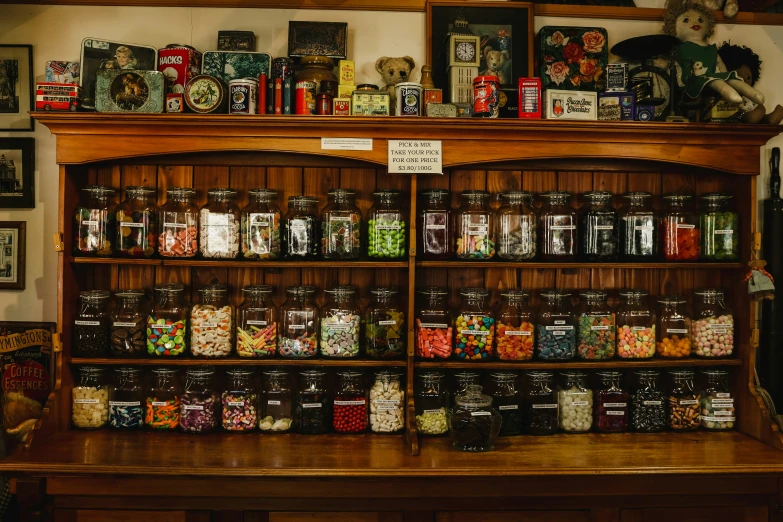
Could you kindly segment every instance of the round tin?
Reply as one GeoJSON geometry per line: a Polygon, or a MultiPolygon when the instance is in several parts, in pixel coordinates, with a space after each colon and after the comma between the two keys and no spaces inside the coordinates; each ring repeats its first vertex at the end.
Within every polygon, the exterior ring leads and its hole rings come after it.
{"type": "Polygon", "coordinates": [[[229,114],[258,114],[257,105],[259,84],[257,80],[249,78],[231,80],[229,84],[229,114]]]}
{"type": "Polygon", "coordinates": [[[357,86],[355,90],[363,91],[378,90],[379,90],[378,86],[373,84],[359,84],[361,85],[357,86]]]}
{"type": "Polygon", "coordinates": [[[189,109],[197,113],[205,114],[208,113],[215,113],[225,109],[226,89],[221,81],[217,78],[207,75],[197,75],[188,82],[185,89],[185,101],[189,109]]]}
{"type": "Polygon", "coordinates": [[[295,83],[296,101],[296,114],[301,115],[311,115],[316,114],[316,84],[314,81],[300,81],[295,83]]]}
{"type": "Polygon", "coordinates": [[[498,118],[500,105],[499,80],[497,76],[476,76],[473,81],[473,117],[498,118]]]}
{"type": "Polygon", "coordinates": [[[295,74],[295,68],[293,59],[286,57],[279,57],[272,60],[272,72],[273,78],[279,78],[283,79],[294,78],[295,74]]]}
{"type": "Polygon", "coordinates": [[[322,92],[317,95],[316,101],[317,109],[317,115],[333,115],[333,101],[334,97],[330,94],[325,92],[322,92]]]}
{"type": "Polygon", "coordinates": [[[423,89],[420,84],[412,82],[403,82],[395,85],[396,105],[396,115],[401,116],[422,116],[422,111],[423,89]]]}

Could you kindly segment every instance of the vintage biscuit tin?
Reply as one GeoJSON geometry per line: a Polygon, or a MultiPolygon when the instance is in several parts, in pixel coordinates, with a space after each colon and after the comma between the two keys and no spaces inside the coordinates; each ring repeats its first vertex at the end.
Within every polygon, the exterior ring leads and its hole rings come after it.
{"type": "Polygon", "coordinates": [[[158,51],[158,60],[157,69],[163,73],[166,79],[168,93],[184,93],[184,89],[190,79],[201,73],[202,61],[202,53],[191,47],[184,45],[172,44],[158,51]]]}
{"type": "Polygon", "coordinates": [[[112,69],[98,71],[96,83],[96,111],[102,112],[162,113],[164,109],[165,95],[165,79],[162,72],[156,71],[127,69],[123,70],[112,69]]]}
{"type": "Polygon", "coordinates": [[[604,72],[608,63],[608,37],[606,28],[595,27],[548,26],[544,26],[539,30],[536,40],[536,62],[538,66],[538,76],[542,78],[542,90],[554,89],[598,92],[604,90],[606,83],[606,76],[604,72]]]}
{"type": "Polygon", "coordinates": [[[649,121],[653,121],[655,117],[655,106],[651,105],[635,105],[635,120],[645,122],[649,121]]]}
{"type": "Polygon", "coordinates": [[[548,89],[545,95],[545,118],[550,119],[573,120],[582,120],[591,121],[597,119],[597,93],[593,92],[586,92],[548,89]]]}
{"type": "Polygon", "coordinates": [[[206,51],[203,56],[202,74],[212,76],[220,79],[227,85],[231,80],[245,77],[256,78],[262,74],[270,75],[271,57],[268,53],[256,52],[228,51],[206,51]]]}
{"type": "Polygon", "coordinates": [[[542,86],[542,82],[540,78],[519,78],[518,83],[518,117],[521,119],[541,119],[542,115],[542,105],[541,100],[542,86]]]}
{"type": "Polygon", "coordinates": [[[426,116],[431,117],[457,117],[457,106],[453,104],[447,103],[431,102],[427,104],[426,112],[426,116]]]}
{"type": "Polygon", "coordinates": [[[395,91],[396,107],[395,114],[398,116],[420,116],[424,113],[422,111],[423,89],[420,84],[412,82],[403,82],[395,85],[395,91]]]}
{"type": "Polygon", "coordinates": [[[185,91],[185,101],[188,108],[194,112],[203,114],[212,113],[224,113],[227,100],[226,88],[220,79],[207,75],[198,75],[190,80],[186,86],[185,91]]]}
{"type": "Polygon", "coordinates": [[[185,103],[184,100],[184,93],[168,93],[166,96],[166,113],[180,113],[184,112],[185,103]]]}
{"type": "Polygon", "coordinates": [[[500,92],[500,98],[499,117],[506,119],[517,119],[519,111],[519,99],[518,88],[505,88],[501,87],[500,92]]]}
{"type": "Polygon", "coordinates": [[[500,95],[499,91],[500,87],[498,76],[477,76],[473,81],[473,117],[499,118],[500,100],[500,95]]]}
{"type": "Polygon", "coordinates": [[[295,100],[295,114],[302,115],[312,115],[316,114],[316,95],[317,97],[316,83],[312,81],[303,81],[296,82],[295,87],[296,95],[295,100]]]}
{"type": "Polygon", "coordinates": [[[342,85],[352,86],[355,85],[355,65],[354,61],[350,60],[340,60],[338,64],[338,76],[339,84],[342,85]]]}
{"type": "Polygon", "coordinates": [[[704,111],[703,116],[704,121],[723,122],[736,121],[740,109],[739,105],[728,102],[722,99],[716,100],[707,98],[706,106],[710,108],[704,111]],[[710,100],[715,103],[710,104],[710,100]]]}
{"type": "Polygon", "coordinates": [[[634,109],[635,101],[635,94],[632,92],[604,92],[598,94],[599,100],[616,100],[616,102],[611,102],[620,106],[621,114],[621,120],[628,121],[633,121],[635,113],[634,109]]]}
{"type": "Polygon", "coordinates": [[[294,59],[287,57],[279,57],[272,60],[272,77],[285,79],[288,78],[294,78],[295,74],[295,70],[294,59]]]}
{"type": "Polygon", "coordinates": [[[390,93],[385,90],[374,90],[360,91],[356,90],[352,95],[352,115],[367,116],[386,116],[390,115],[390,93]]]}
{"type": "Polygon", "coordinates": [[[598,119],[600,121],[620,121],[622,118],[622,114],[620,106],[620,101],[619,97],[608,95],[610,96],[599,96],[598,119]]]}
{"type": "Polygon", "coordinates": [[[357,88],[352,85],[338,85],[337,96],[339,98],[350,98],[353,93],[357,88]]]}
{"type": "Polygon", "coordinates": [[[347,55],[347,23],[338,22],[290,21],[288,31],[288,55],[292,57],[315,56],[324,56],[335,59],[345,59],[347,55]]]}
{"type": "Polygon", "coordinates": [[[47,61],[45,67],[45,81],[50,83],[67,84],[71,84],[78,83],[79,77],[80,66],[79,62],[57,61],[47,61]]]}
{"type": "Polygon", "coordinates": [[[443,93],[442,89],[430,88],[425,88],[424,91],[422,105],[422,114],[427,115],[426,109],[429,103],[443,103],[443,93]]]}
{"type": "Polygon", "coordinates": [[[157,63],[157,49],[149,46],[97,39],[88,36],[82,42],[80,62],[80,79],[78,83],[83,87],[83,109],[94,109],[96,92],[97,72],[103,70],[131,69],[136,70],[155,70],[157,63]]]}
{"type": "Polygon", "coordinates": [[[453,103],[457,110],[457,118],[471,118],[473,115],[473,104],[463,103],[453,103]]]}
{"type": "Polygon", "coordinates": [[[333,101],[333,114],[337,116],[347,116],[351,115],[351,98],[335,98],[333,101]]]}
{"type": "Polygon", "coordinates": [[[219,31],[217,49],[220,51],[247,51],[254,52],[256,49],[256,35],[251,31],[219,31]]]}
{"type": "Polygon", "coordinates": [[[606,65],[606,92],[622,92],[628,90],[628,63],[616,63],[606,65]]]}
{"type": "Polygon", "coordinates": [[[258,81],[250,78],[232,80],[229,85],[229,114],[241,114],[246,115],[253,114],[257,114],[258,86],[258,81]]]}

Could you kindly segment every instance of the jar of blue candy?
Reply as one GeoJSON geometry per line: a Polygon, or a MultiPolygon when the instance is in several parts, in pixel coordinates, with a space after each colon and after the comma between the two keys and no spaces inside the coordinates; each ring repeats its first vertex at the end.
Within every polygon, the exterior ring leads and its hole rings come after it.
{"type": "Polygon", "coordinates": [[[541,291],[541,304],[536,323],[536,341],[535,354],[539,360],[569,360],[575,358],[576,346],[576,319],[572,309],[571,296],[570,292],[553,289],[541,291]]]}

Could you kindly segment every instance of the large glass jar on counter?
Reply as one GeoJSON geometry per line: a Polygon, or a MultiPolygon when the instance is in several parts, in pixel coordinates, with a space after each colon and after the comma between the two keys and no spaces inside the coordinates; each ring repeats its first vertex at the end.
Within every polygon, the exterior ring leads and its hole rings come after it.
{"type": "Polygon", "coordinates": [[[217,358],[226,357],[231,354],[233,343],[234,324],[233,319],[233,307],[228,303],[227,289],[225,285],[215,284],[199,289],[199,302],[192,307],[190,317],[191,339],[190,347],[193,357],[217,358]]]}
{"type": "Polygon", "coordinates": [[[153,368],[151,371],[152,375],[151,384],[146,395],[146,410],[145,423],[150,429],[158,431],[171,431],[179,428],[180,408],[181,383],[179,370],[175,368],[153,368]]]}
{"type": "Polygon", "coordinates": [[[281,325],[278,342],[278,352],[280,356],[287,358],[311,358],[317,356],[319,310],[313,300],[315,289],[310,286],[293,286],[286,289],[287,299],[281,308],[281,325]]]}
{"type": "Polygon", "coordinates": [[[322,212],[321,225],[322,229],[321,252],[325,259],[358,259],[361,254],[361,240],[362,218],[361,213],[355,202],[355,194],[354,190],[338,189],[328,191],[328,203],[322,212]]]}
{"type": "Polygon", "coordinates": [[[271,299],[273,288],[268,285],[248,285],[243,287],[244,300],[237,309],[236,318],[237,329],[236,348],[238,357],[257,358],[266,358],[275,356],[277,352],[277,310],[271,299]]]}
{"type": "Polygon", "coordinates": [[[368,426],[368,392],[364,380],[364,376],[361,371],[347,370],[336,373],[337,383],[334,395],[332,414],[333,429],[337,433],[364,433],[368,426]]]}
{"type": "Polygon", "coordinates": [[[487,394],[493,398],[492,404],[494,408],[498,410],[502,418],[501,428],[499,434],[501,436],[519,435],[523,433],[524,426],[522,406],[523,404],[523,395],[518,382],[518,374],[510,372],[494,372],[489,374],[490,385],[487,390],[487,394]]]}
{"type": "Polygon", "coordinates": [[[501,303],[496,315],[496,359],[503,361],[526,361],[532,359],[534,351],[534,333],[535,313],[529,305],[529,293],[521,290],[506,290],[501,293],[501,303]]]}
{"type": "Polygon", "coordinates": [[[671,381],[668,402],[668,428],[678,431],[692,431],[699,429],[701,402],[701,397],[694,385],[694,372],[690,370],[671,370],[668,375],[671,381]]]}
{"type": "Polygon", "coordinates": [[[534,199],[532,193],[524,191],[509,191],[500,194],[501,204],[495,218],[495,228],[494,237],[498,258],[506,260],[529,260],[535,258],[537,246],[537,216],[532,204],[534,199]]]}
{"type": "Polygon", "coordinates": [[[581,293],[582,301],[578,317],[577,355],[580,359],[589,360],[606,360],[611,359],[615,356],[616,333],[615,315],[607,301],[607,293],[602,291],[590,290],[581,293]]]}
{"type": "Polygon", "coordinates": [[[187,369],[185,377],[185,382],[180,400],[180,429],[187,433],[210,433],[216,430],[220,423],[220,398],[214,382],[214,368],[207,366],[197,368],[187,369]]]}
{"type": "Polygon", "coordinates": [[[400,200],[401,192],[397,190],[383,189],[373,193],[374,203],[369,212],[367,231],[368,243],[367,247],[368,257],[376,259],[401,259],[406,258],[407,227],[400,200]]]}
{"type": "Polygon", "coordinates": [[[448,190],[442,189],[428,189],[421,192],[420,208],[418,217],[419,243],[417,257],[424,260],[448,260],[454,256],[454,237],[452,228],[453,216],[450,206],[450,194],[448,190]]]}
{"type": "Polygon", "coordinates": [[[191,188],[176,187],[167,189],[167,202],[159,208],[160,231],[158,245],[158,251],[160,255],[166,257],[189,258],[194,257],[198,251],[198,236],[199,210],[194,201],[197,192],[191,188]]]}
{"type": "Polygon", "coordinates": [[[553,385],[553,373],[546,371],[532,371],[527,374],[528,384],[524,402],[525,406],[525,429],[527,433],[535,435],[548,435],[556,433],[558,428],[558,395],[553,385]]]}
{"type": "Polygon", "coordinates": [[[620,213],[620,252],[622,259],[630,261],[652,261],[656,259],[658,246],[657,221],[651,204],[652,194],[645,192],[631,192],[623,195],[625,203],[620,213]]]}
{"type": "Polygon", "coordinates": [[[712,193],[701,197],[702,209],[700,215],[701,241],[701,257],[707,261],[734,261],[738,259],[740,235],[739,230],[739,218],[736,212],[728,210],[728,203],[732,196],[724,194],[712,193]]]}
{"type": "Polygon", "coordinates": [[[246,432],[255,430],[258,420],[258,387],[253,370],[249,368],[231,368],[226,371],[226,384],[221,395],[222,428],[227,431],[246,432]]]}
{"type": "Polygon", "coordinates": [[[259,429],[265,432],[289,432],[293,422],[293,415],[292,392],[289,372],[282,370],[274,369],[263,373],[263,387],[264,391],[260,407],[261,413],[259,429]]]}
{"type": "Polygon", "coordinates": [[[156,190],[150,187],[138,186],[126,187],[126,198],[116,209],[117,226],[117,247],[115,252],[118,256],[131,257],[151,257],[155,252],[158,239],[157,216],[157,209],[155,203],[156,190]]]}
{"type": "Polygon", "coordinates": [[[466,370],[461,371],[458,371],[453,374],[453,384],[452,388],[453,392],[451,395],[452,401],[452,408],[456,406],[456,396],[466,393],[468,385],[481,384],[481,374],[478,372],[466,370]]]}
{"type": "Polygon", "coordinates": [[[445,383],[445,375],[441,372],[434,371],[430,372],[417,372],[414,391],[415,399],[417,430],[420,435],[442,435],[448,432],[446,413],[450,406],[448,390],[445,383]]]}
{"type": "Polygon", "coordinates": [[[577,251],[577,212],[569,206],[570,193],[566,192],[550,191],[540,195],[543,201],[538,218],[539,258],[545,261],[558,261],[562,262],[575,260],[577,251]]]}
{"type": "Polygon", "coordinates": [[[691,353],[691,318],[685,309],[686,300],[679,296],[662,296],[658,301],[659,305],[658,319],[656,333],[657,333],[656,352],[660,357],[675,358],[688,357],[691,353]]]}
{"type": "Polygon", "coordinates": [[[576,348],[576,320],[572,308],[570,292],[553,289],[541,291],[541,303],[536,322],[536,356],[542,360],[569,360],[575,358],[576,348]]]}
{"type": "Polygon", "coordinates": [[[401,373],[383,370],[375,373],[375,380],[370,390],[370,428],[373,433],[392,434],[402,432],[405,426],[405,396],[404,387],[401,380],[401,373]]]}
{"type": "Polygon", "coordinates": [[[82,429],[97,429],[102,428],[107,424],[109,408],[108,404],[109,388],[104,379],[104,368],[93,366],[79,367],[79,380],[74,385],[72,391],[72,420],[74,427],[82,429]]]}
{"type": "Polygon", "coordinates": [[[667,422],[666,409],[666,397],[658,384],[659,372],[652,370],[641,370],[634,372],[635,384],[631,399],[631,426],[634,431],[641,432],[656,432],[664,430],[667,422]]]}
{"type": "Polygon", "coordinates": [[[699,217],[687,208],[692,196],[681,194],[670,194],[663,196],[665,207],[660,219],[659,230],[664,261],[695,261],[699,259],[700,251],[700,240],[699,217]]]}
{"type": "Polygon", "coordinates": [[[373,359],[391,359],[402,358],[405,353],[407,331],[405,327],[405,314],[397,299],[397,289],[390,287],[382,287],[369,290],[373,298],[365,313],[365,333],[366,355],[373,359]]]}
{"type": "Polygon", "coordinates": [[[649,358],[654,356],[656,347],[656,315],[652,307],[647,304],[647,291],[626,289],[619,292],[621,303],[617,316],[618,333],[617,352],[621,358],[649,358]]]}
{"type": "Polygon", "coordinates": [[[597,430],[601,432],[622,432],[627,431],[629,422],[629,395],[622,387],[622,373],[618,371],[597,372],[600,380],[600,385],[595,398],[595,425],[597,430]]]}
{"type": "Polygon", "coordinates": [[[317,258],[320,250],[319,243],[319,234],[318,215],[316,207],[318,202],[317,198],[306,196],[291,196],[288,200],[288,211],[284,218],[283,249],[285,259],[294,260],[313,260],[317,258]]]}
{"type": "Polygon", "coordinates": [[[154,287],[157,298],[147,319],[147,354],[165,357],[173,357],[182,355],[187,350],[189,308],[184,299],[184,287],[181,283],[159,284],[154,287]]]}
{"type": "Polygon", "coordinates": [[[559,428],[566,433],[585,433],[590,431],[593,423],[593,393],[587,382],[587,373],[578,371],[564,372],[562,376],[563,382],[558,390],[559,422],[559,428]]]}
{"type": "Polygon", "coordinates": [[[331,400],[327,392],[326,383],[326,373],[320,370],[306,370],[299,373],[299,384],[296,397],[295,406],[294,421],[299,434],[321,434],[329,432],[331,423],[331,400]]]}
{"type": "Polygon", "coordinates": [[[110,319],[107,307],[108,300],[110,296],[109,292],[101,290],[80,291],[79,298],[79,309],[73,323],[73,341],[71,353],[75,357],[102,357],[108,355],[110,348],[110,319]]]}
{"type": "Polygon", "coordinates": [[[115,241],[117,229],[116,224],[116,214],[114,198],[116,190],[105,186],[88,186],[83,189],[83,203],[77,207],[75,213],[73,253],[76,256],[111,256],[116,245],[115,241]]]}
{"type": "Polygon", "coordinates": [[[736,413],[735,402],[730,392],[728,383],[729,371],[722,369],[706,369],[701,371],[703,382],[701,397],[701,409],[700,422],[702,428],[713,431],[722,431],[734,429],[736,420],[736,413]]]}
{"type": "Polygon", "coordinates": [[[144,424],[144,391],[141,381],[141,369],[137,367],[121,367],[114,370],[115,380],[109,391],[109,427],[120,429],[141,429],[144,424]]]}
{"type": "Polygon", "coordinates": [[[706,288],[695,290],[693,301],[693,319],[691,325],[691,339],[693,352],[698,357],[727,357],[732,355],[734,350],[734,325],[732,311],[725,305],[724,294],[722,290],[706,288]]]}
{"type": "Polygon", "coordinates": [[[437,287],[428,287],[417,290],[418,304],[416,308],[415,326],[416,340],[416,355],[421,358],[428,359],[440,358],[446,360],[452,353],[453,329],[451,323],[451,315],[446,299],[449,293],[445,288],[437,287]]]}
{"type": "Polygon", "coordinates": [[[117,306],[111,313],[110,342],[111,354],[120,357],[136,357],[146,355],[146,323],[149,312],[145,297],[145,293],[141,290],[130,289],[119,291],[115,294],[117,301],[117,306]]]}
{"type": "Polygon", "coordinates": [[[461,451],[480,452],[492,450],[500,429],[502,419],[499,413],[492,406],[492,398],[482,393],[482,386],[472,384],[467,386],[465,392],[458,394],[455,399],[456,405],[452,413],[451,409],[446,413],[453,447],[461,451]]]}
{"type": "Polygon", "coordinates": [[[482,288],[464,288],[460,290],[461,301],[455,317],[454,330],[454,357],[459,360],[487,361],[492,358],[495,332],[495,322],[494,313],[487,302],[489,292],[482,288]]]}
{"type": "Polygon", "coordinates": [[[240,230],[239,209],[235,201],[236,199],[237,191],[229,188],[214,188],[208,190],[208,201],[200,210],[200,232],[199,245],[201,254],[205,258],[228,259],[236,258],[239,252],[240,230]]]}
{"type": "Polygon", "coordinates": [[[458,259],[473,260],[488,260],[494,257],[495,253],[494,231],[494,212],[489,206],[489,192],[477,190],[466,190],[461,193],[461,205],[456,214],[456,229],[455,233],[456,241],[456,255],[458,259]]]}
{"type": "Polygon", "coordinates": [[[281,211],[277,203],[277,194],[276,190],[257,188],[248,191],[249,203],[240,211],[241,235],[241,250],[243,259],[276,260],[281,258],[283,253],[281,247],[281,211]]]}
{"type": "Polygon", "coordinates": [[[340,286],[325,291],[328,299],[321,312],[320,327],[320,352],[322,356],[332,358],[354,358],[360,355],[360,310],[355,297],[355,288],[351,286],[340,286]]]}
{"type": "Polygon", "coordinates": [[[611,261],[617,259],[619,247],[619,221],[618,214],[612,206],[612,193],[604,191],[587,192],[583,196],[587,202],[587,207],[579,217],[580,255],[583,260],[590,261],[611,261]]]}

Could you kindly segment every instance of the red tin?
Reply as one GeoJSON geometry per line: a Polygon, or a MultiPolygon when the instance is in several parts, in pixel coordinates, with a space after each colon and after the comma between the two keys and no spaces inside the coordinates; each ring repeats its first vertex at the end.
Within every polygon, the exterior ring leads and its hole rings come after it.
{"type": "Polygon", "coordinates": [[[185,87],[191,78],[201,74],[202,60],[202,53],[191,47],[184,45],[172,44],[158,51],[158,61],[157,70],[162,72],[167,80],[167,93],[184,93],[185,87]]]}
{"type": "Polygon", "coordinates": [[[424,89],[423,102],[422,115],[426,115],[426,108],[429,103],[442,103],[443,99],[443,93],[442,89],[428,89],[424,89]]]}
{"type": "Polygon", "coordinates": [[[309,115],[316,114],[316,83],[312,81],[300,81],[296,83],[296,114],[301,115],[309,115]]]}
{"type": "Polygon", "coordinates": [[[351,115],[351,100],[346,98],[337,98],[333,100],[333,114],[340,116],[347,116],[351,115]]]}
{"type": "Polygon", "coordinates": [[[323,92],[318,94],[316,98],[317,114],[320,115],[333,115],[333,95],[323,92]]]}
{"type": "Polygon", "coordinates": [[[542,81],[540,78],[519,78],[518,82],[519,102],[518,117],[522,119],[542,119],[542,105],[541,101],[542,81]]]}
{"type": "Polygon", "coordinates": [[[500,95],[499,90],[500,88],[498,76],[476,76],[473,81],[473,98],[474,102],[473,111],[473,117],[499,118],[500,95]]]}

